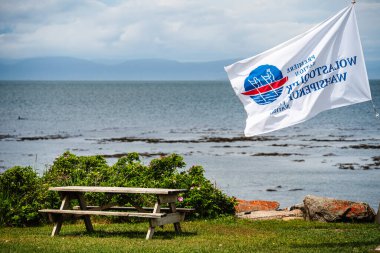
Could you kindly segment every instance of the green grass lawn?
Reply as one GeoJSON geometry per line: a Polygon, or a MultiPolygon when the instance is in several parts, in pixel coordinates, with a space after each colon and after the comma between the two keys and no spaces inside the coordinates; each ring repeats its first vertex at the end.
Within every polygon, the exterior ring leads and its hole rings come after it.
{"type": "Polygon", "coordinates": [[[148,223],[114,223],[110,224],[99,222],[93,224],[96,232],[92,233],[85,232],[84,224],[80,221],[76,224],[64,223],[60,236],[50,238],[52,224],[38,227],[18,228],[0,228],[0,252],[113,252],[257,252],[370,252],[380,244],[380,226],[375,224],[355,224],[308,222],[302,220],[284,221],[255,221],[241,220],[229,217],[212,220],[188,221],[182,223],[182,228],[184,232],[180,235],[176,235],[172,226],[166,225],[164,229],[158,228],[152,240],[146,241],[145,239],[148,223]]]}

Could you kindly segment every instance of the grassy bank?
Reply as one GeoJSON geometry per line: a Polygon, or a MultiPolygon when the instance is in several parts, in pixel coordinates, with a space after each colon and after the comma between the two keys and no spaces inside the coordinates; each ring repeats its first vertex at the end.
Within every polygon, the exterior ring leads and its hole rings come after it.
{"type": "Polygon", "coordinates": [[[328,224],[316,222],[308,222],[300,220],[290,221],[254,221],[240,220],[230,217],[212,220],[188,221],[182,224],[184,233],[178,236],[173,231],[172,226],[167,226],[163,229],[158,228],[152,240],[148,241],[144,240],[147,228],[147,222],[133,224],[129,223],[120,224],[94,223],[95,233],[87,234],[82,223],[74,224],[64,224],[60,236],[52,238],[49,236],[52,229],[51,225],[23,228],[0,228],[0,252],[368,252],[380,245],[380,226],[373,224],[328,224]]]}

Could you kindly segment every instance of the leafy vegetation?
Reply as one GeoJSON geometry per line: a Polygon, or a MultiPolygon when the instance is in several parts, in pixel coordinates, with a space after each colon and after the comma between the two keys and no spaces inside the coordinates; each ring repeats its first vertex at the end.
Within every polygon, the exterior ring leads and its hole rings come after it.
{"type": "Polygon", "coordinates": [[[20,167],[16,166],[8,170],[0,175],[0,224],[11,226],[23,226],[39,224],[42,218],[37,211],[48,203],[45,203],[48,199],[46,195],[47,186],[43,185],[41,180],[31,167],[20,167]]]}
{"type": "MultiPolygon", "coordinates": [[[[149,165],[142,164],[137,153],[131,153],[120,159],[110,167],[102,156],[77,156],[69,152],[65,152],[55,160],[51,167],[40,177],[29,167],[14,167],[0,174],[0,225],[15,226],[25,226],[38,224],[44,221],[38,210],[44,208],[58,208],[60,201],[58,194],[47,190],[51,186],[67,186],[71,185],[92,186],[148,187],[153,188],[172,188],[189,189],[189,191],[181,195],[178,206],[195,208],[196,212],[192,214],[192,218],[212,218],[224,214],[234,214],[235,199],[228,196],[216,188],[212,184],[204,175],[204,169],[200,166],[194,166],[187,170],[183,170],[185,164],[181,156],[174,154],[152,160],[149,165]]],[[[144,206],[153,206],[155,200],[153,195],[109,195],[98,193],[90,193],[85,195],[89,205],[97,205],[111,201],[119,205],[125,205],[132,202],[144,206]]]]}

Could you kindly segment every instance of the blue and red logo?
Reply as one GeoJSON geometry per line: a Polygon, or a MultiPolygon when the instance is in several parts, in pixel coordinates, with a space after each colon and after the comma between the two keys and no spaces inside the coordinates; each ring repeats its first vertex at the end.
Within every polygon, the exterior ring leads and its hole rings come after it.
{"type": "Polygon", "coordinates": [[[282,94],[283,90],[283,85],[288,81],[288,77],[283,77],[282,72],[276,67],[272,65],[261,65],[252,71],[249,75],[245,80],[244,85],[245,92],[241,94],[249,96],[259,105],[264,105],[269,104],[273,102],[282,94]]]}

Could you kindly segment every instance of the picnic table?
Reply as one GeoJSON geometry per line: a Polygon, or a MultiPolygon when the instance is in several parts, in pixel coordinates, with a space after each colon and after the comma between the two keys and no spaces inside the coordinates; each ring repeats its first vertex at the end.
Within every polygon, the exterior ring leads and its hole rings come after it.
{"type": "Polygon", "coordinates": [[[174,228],[177,233],[181,232],[180,222],[184,220],[185,213],[195,210],[188,208],[176,208],[176,202],[179,194],[188,191],[184,189],[141,188],[121,187],[75,186],[65,186],[61,187],[50,187],[49,190],[59,192],[62,201],[59,209],[45,209],[39,210],[39,212],[48,214],[50,221],[54,222],[54,226],[51,235],[54,236],[58,235],[61,229],[64,219],[70,216],[83,218],[87,231],[92,232],[93,228],[89,215],[119,216],[126,217],[137,217],[149,219],[149,226],[146,239],[152,239],[156,226],[162,226],[166,224],[173,224],[174,228]],[[84,193],[90,193],[121,194],[151,194],[156,195],[156,201],[154,207],[143,207],[139,206],[135,203],[130,203],[132,207],[121,207],[110,203],[100,206],[88,206],[84,197],[84,193]],[[75,199],[79,201],[79,207],[70,208],[70,201],[75,199]],[[168,205],[168,207],[162,207],[162,205],[168,205]]]}

